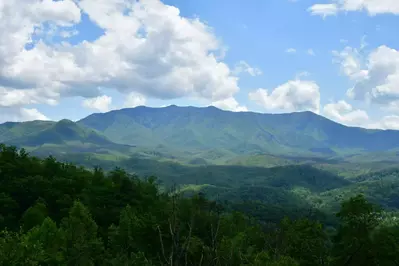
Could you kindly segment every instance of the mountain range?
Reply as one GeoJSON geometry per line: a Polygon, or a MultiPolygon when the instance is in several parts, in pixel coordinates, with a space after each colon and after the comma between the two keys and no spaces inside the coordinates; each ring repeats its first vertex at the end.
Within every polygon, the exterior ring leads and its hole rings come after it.
{"type": "Polygon", "coordinates": [[[399,131],[389,130],[372,130],[345,126],[310,112],[303,112],[280,114],[266,114],[247,112],[230,112],[211,107],[200,108],[172,106],[161,108],[140,107],[93,114],[75,122],[69,120],[51,121],[8,122],[0,125],[0,143],[22,147],[31,153],[41,156],[53,155],[60,160],[90,167],[99,166],[107,171],[120,167],[133,174],[143,177],[156,176],[166,190],[177,185],[186,194],[201,191],[211,198],[243,202],[243,209],[260,207],[248,207],[245,202],[253,200],[278,207],[278,217],[284,217],[281,211],[314,208],[320,211],[330,213],[338,208],[337,202],[356,193],[365,193],[369,199],[388,208],[399,209],[398,200],[399,191],[398,170],[393,168],[399,161],[399,131]]]}
{"type": "Polygon", "coordinates": [[[265,114],[249,112],[232,112],[220,110],[215,107],[179,107],[174,105],[162,108],[138,107],[111,111],[106,113],[95,113],[75,122],[69,120],[53,121],[8,122],[0,125],[0,142],[26,148],[37,153],[57,152],[90,152],[94,154],[104,154],[122,156],[129,156],[133,154],[144,156],[157,156],[163,158],[181,160],[195,164],[236,162],[244,158],[264,156],[270,159],[315,158],[330,160],[364,157],[376,157],[380,160],[396,160],[399,149],[399,131],[391,130],[372,130],[354,127],[348,127],[311,112],[302,112],[279,114],[265,114]]]}

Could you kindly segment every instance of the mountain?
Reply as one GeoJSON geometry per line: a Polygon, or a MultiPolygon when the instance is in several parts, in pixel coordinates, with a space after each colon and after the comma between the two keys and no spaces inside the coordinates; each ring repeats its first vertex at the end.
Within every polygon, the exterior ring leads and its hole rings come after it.
{"type": "Polygon", "coordinates": [[[223,111],[214,107],[199,108],[195,107],[182,107],[172,106],[161,108],[151,108],[142,106],[136,108],[117,110],[106,113],[93,114],[79,121],[77,123],[101,132],[111,140],[118,143],[155,148],[162,146],[177,150],[199,154],[208,152],[212,150],[235,155],[252,154],[264,154],[304,156],[318,156],[329,157],[360,154],[366,152],[381,152],[392,151],[399,148],[399,131],[389,130],[370,130],[342,125],[311,112],[303,112],[280,114],[264,114],[249,112],[235,112],[223,111]]]}
{"type": "Polygon", "coordinates": [[[23,123],[15,122],[7,122],[3,124],[0,124],[0,142],[6,142],[13,139],[18,138],[22,138],[31,134],[39,132],[50,127],[55,123],[51,121],[29,121],[27,122],[21,122],[23,123]]]}
{"type": "Polygon", "coordinates": [[[69,120],[65,119],[57,122],[45,121],[35,121],[20,123],[10,123],[10,122],[0,125],[0,142],[2,142],[19,147],[24,147],[37,152],[38,153],[43,153],[48,152],[52,154],[56,153],[57,151],[68,152],[98,152],[102,149],[105,150],[107,149],[123,151],[127,151],[131,146],[127,145],[117,144],[111,141],[100,133],[69,120]]]}
{"type": "Polygon", "coordinates": [[[129,157],[133,153],[143,158],[152,158],[176,161],[192,165],[221,164],[234,164],[260,166],[274,166],[290,164],[301,161],[324,163],[331,163],[344,159],[356,163],[361,163],[384,161],[390,163],[399,161],[399,131],[389,130],[372,130],[345,126],[310,112],[303,112],[280,114],[265,114],[249,112],[234,112],[224,111],[214,107],[180,107],[172,105],[164,108],[137,107],[93,114],[77,122],[62,120],[58,122],[42,121],[35,121],[20,123],[7,123],[0,125],[0,142],[25,147],[39,147],[43,150],[45,146],[68,147],[68,152],[80,152],[83,148],[88,151],[94,147],[117,151],[119,155],[129,157]]]}

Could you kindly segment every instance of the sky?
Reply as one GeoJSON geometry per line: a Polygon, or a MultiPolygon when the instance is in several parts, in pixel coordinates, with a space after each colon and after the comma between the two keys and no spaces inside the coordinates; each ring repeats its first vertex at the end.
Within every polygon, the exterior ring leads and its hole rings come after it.
{"type": "Polygon", "coordinates": [[[399,129],[399,0],[393,0],[200,0],[0,0],[0,122],[10,121],[80,119],[92,113],[139,106],[163,107],[173,104],[181,106],[215,106],[221,109],[238,112],[249,111],[268,113],[311,111],[345,125],[384,129],[399,129]]]}

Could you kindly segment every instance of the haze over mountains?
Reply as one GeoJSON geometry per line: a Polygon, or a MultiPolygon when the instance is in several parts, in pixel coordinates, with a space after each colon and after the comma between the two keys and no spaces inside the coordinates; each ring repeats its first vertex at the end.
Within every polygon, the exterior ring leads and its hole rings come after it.
{"type": "Polygon", "coordinates": [[[311,112],[303,112],[280,114],[264,114],[248,112],[235,112],[223,111],[214,107],[199,108],[195,107],[179,107],[173,105],[161,108],[140,107],[93,114],[76,122],[62,120],[58,122],[44,121],[35,121],[19,123],[9,122],[0,125],[0,142],[27,148],[32,151],[43,151],[50,146],[59,151],[65,150],[72,151],[86,151],[96,153],[109,153],[128,154],[140,152],[155,152],[165,156],[188,156],[198,161],[219,162],[233,159],[238,156],[247,156],[268,155],[285,157],[349,158],[349,156],[382,153],[394,158],[399,147],[399,131],[389,130],[371,130],[344,126],[311,112]]]}

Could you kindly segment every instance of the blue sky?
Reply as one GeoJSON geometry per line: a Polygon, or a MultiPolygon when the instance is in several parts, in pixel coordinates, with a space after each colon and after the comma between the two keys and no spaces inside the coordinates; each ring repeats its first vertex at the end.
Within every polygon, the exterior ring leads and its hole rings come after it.
{"type": "Polygon", "coordinates": [[[24,5],[14,0],[0,8],[6,16],[1,17],[0,36],[0,75],[0,122],[39,119],[79,119],[93,112],[101,112],[140,105],[163,106],[172,104],[202,106],[214,105],[220,108],[233,111],[250,111],[274,113],[310,110],[346,125],[399,130],[399,35],[395,34],[399,20],[399,4],[386,0],[253,0],[248,2],[220,0],[146,0],[136,1],[96,0],[29,1],[24,5]]]}

